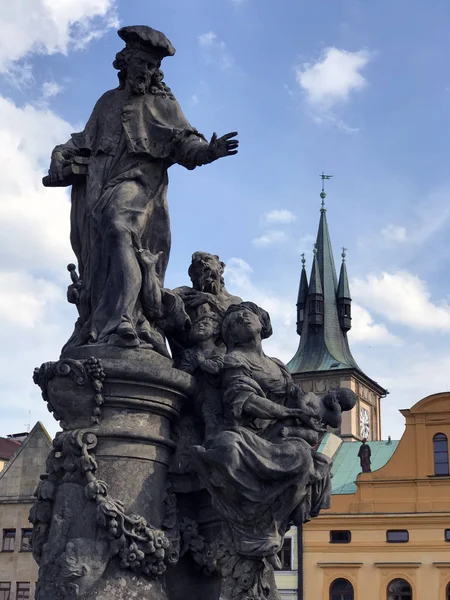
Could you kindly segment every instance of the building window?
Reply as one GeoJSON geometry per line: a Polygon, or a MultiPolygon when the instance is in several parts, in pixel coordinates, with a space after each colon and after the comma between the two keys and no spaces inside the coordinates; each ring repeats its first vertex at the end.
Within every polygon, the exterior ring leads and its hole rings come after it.
{"type": "Polygon", "coordinates": [[[446,600],[450,600],[450,583],[447,584],[446,593],[446,600]]]}
{"type": "Polygon", "coordinates": [[[395,579],[388,584],[387,595],[387,600],[411,600],[413,599],[411,586],[408,582],[402,579],[395,579]]]}
{"type": "Polygon", "coordinates": [[[450,529],[445,529],[445,540],[446,542],[450,542],[450,529]]]}
{"type": "Polygon", "coordinates": [[[330,532],[330,543],[350,543],[351,541],[351,531],[345,530],[333,530],[331,531],[330,532]]]}
{"type": "Polygon", "coordinates": [[[30,582],[17,582],[16,600],[29,600],[30,598],[30,582]]]}
{"type": "Polygon", "coordinates": [[[286,571],[293,570],[292,559],[292,538],[287,536],[284,540],[283,546],[278,555],[280,559],[282,567],[282,570],[286,571]]]}
{"type": "Polygon", "coordinates": [[[20,549],[22,552],[27,551],[32,551],[31,543],[32,529],[22,529],[21,547],[20,549]]]}
{"type": "Polygon", "coordinates": [[[388,530],[386,533],[386,541],[389,543],[405,543],[409,541],[409,532],[406,530],[388,530]]]}
{"type": "Polygon", "coordinates": [[[437,433],[433,438],[434,454],[434,475],[449,475],[448,447],[448,443],[447,436],[441,433],[437,433]]]}
{"type": "Polygon", "coordinates": [[[341,578],[334,580],[330,587],[330,600],[354,600],[354,590],[352,584],[346,579],[341,578]]]}
{"type": "Polygon", "coordinates": [[[23,552],[31,552],[32,549],[31,544],[31,535],[34,531],[31,529],[22,529],[22,539],[20,543],[20,551],[23,552]]]}
{"type": "Polygon", "coordinates": [[[10,600],[11,583],[9,582],[0,582],[0,600],[10,600]]]}
{"type": "Polygon", "coordinates": [[[15,529],[5,529],[3,530],[3,534],[2,551],[5,552],[12,552],[14,551],[16,531],[15,529]]]}

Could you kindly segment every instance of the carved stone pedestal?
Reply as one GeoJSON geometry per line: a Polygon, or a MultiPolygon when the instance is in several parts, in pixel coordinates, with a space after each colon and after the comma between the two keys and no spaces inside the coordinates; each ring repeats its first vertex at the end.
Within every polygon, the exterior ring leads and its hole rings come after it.
{"type": "Polygon", "coordinates": [[[178,561],[178,547],[164,523],[173,508],[165,499],[167,471],[174,444],[171,438],[171,423],[178,418],[180,408],[192,391],[193,381],[190,376],[173,368],[170,360],[150,350],[126,349],[110,346],[94,346],[79,347],[55,363],[46,363],[35,371],[35,380],[42,389],[44,398],[64,429],[57,435],[47,462],[47,470],[37,490],[38,502],[32,510],[30,518],[34,525],[33,550],[40,567],[36,600],[129,600],[134,599],[167,600],[163,572],[178,561]]]}

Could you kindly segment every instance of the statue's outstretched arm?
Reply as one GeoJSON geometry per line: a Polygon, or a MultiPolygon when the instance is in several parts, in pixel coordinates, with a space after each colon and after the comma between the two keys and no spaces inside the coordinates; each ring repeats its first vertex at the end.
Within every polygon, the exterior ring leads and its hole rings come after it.
{"type": "Polygon", "coordinates": [[[243,405],[243,412],[247,415],[255,418],[268,419],[268,420],[275,419],[302,418],[304,412],[300,409],[294,408],[289,408],[275,403],[267,398],[262,397],[255,394],[250,394],[243,405]]]}
{"type": "Polygon", "coordinates": [[[219,138],[215,132],[208,143],[201,135],[193,130],[190,134],[183,136],[178,143],[176,151],[173,157],[174,161],[190,170],[203,165],[211,163],[220,158],[237,154],[239,142],[236,138],[237,132],[232,132],[224,135],[219,138]]]}

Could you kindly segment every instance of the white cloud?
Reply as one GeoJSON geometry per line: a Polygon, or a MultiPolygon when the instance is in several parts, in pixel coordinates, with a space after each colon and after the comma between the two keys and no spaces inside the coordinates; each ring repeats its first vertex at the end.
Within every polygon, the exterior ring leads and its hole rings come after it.
{"type": "Polygon", "coordinates": [[[108,29],[117,27],[118,23],[115,0],[22,0],[18,2],[10,2],[2,8],[2,17],[0,21],[0,72],[10,71],[12,62],[20,60],[32,53],[48,54],[59,53],[66,53],[72,48],[82,48],[92,39],[102,36],[108,29]]]}
{"type": "Polygon", "coordinates": [[[288,240],[288,236],[285,232],[277,230],[272,230],[274,231],[269,231],[261,236],[252,240],[252,244],[257,248],[264,248],[266,247],[284,243],[288,240]]]}
{"type": "Polygon", "coordinates": [[[0,435],[23,429],[23,425],[28,419],[28,410],[32,411],[32,422],[41,419],[53,434],[57,427],[40,398],[40,392],[31,380],[33,368],[46,360],[57,360],[62,346],[69,337],[77,313],[65,300],[65,289],[70,280],[64,266],[73,260],[69,239],[69,198],[64,188],[45,189],[40,181],[47,170],[52,147],[67,140],[72,126],[46,108],[38,108],[28,105],[21,109],[10,101],[0,96],[0,229],[0,313],[3,317],[0,332],[0,346],[4,351],[0,356],[0,385],[2,389],[0,435]]]}
{"type": "Polygon", "coordinates": [[[52,98],[61,93],[65,88],[59,84],[55,81],[45,81],[42,86],[42,98],[45,100],[52,98]]]}
{"type": "Polygon", "coordinates": [[[42,186],[42,178],[47,172],[51,151],[55,145],[66,141],[73,129],[71,125],[47,109],[41,109],[28,105],[23,108],[16,107],[11,101],[0,97],[0,179],[2,183],[0,190],[0,268],[9,268],[13,264],[16,268],[57,272],[64,268],[64,262],[73,260],[69,242],[69,218],[70,204],[65,188],[48,189],[42,186]]]}
{"type": "Polygon", "coordinates": [[[60,288],[54,284],[41,278],[37,278],[24,271],[0,271],[0,312],[3,324],[7,322],[12,323],[16,327],[27,329],[32,329],[42,322],[46,310],[57,302],[63,302],[64,298],[60,288]]]}
{"type": "Polygon", "coordinates": [[[365,50],[351,52],[333,47],[324,50],[320,59],[315,63],[306,63],[296,71],[297,82],[304,92],[310,104],[321,109],[330,110],[335,104],[347,101],[351,92],[360,90],[366,86],[367,82],[361,73],[362,69],[367,65],[370,59],[370,53],[365,50]]]}
{"type": "Polygon", "coordinates": [[[396,226],[392,224],[389,224],[381,230],[381,235],[385,238],[391,241],[404,242],[408,240],[408,237],[406,232],[406,228],[401,226],[396,226]]]}
{"type": "Polygon", "coordinates": [[[295,214],[290,211],[286,209],[278,209],[276,210],[269,211],[264,214],[263,219],[268,223],[276,223],[281,224],[290,223],[294,222],[297,218],[295,214]]]}
{"type": "Polygon", "coordinates": [[[217,41],[217,37],[215,33],[211,31],[206,33],[202,34],[198,37],[199,42],[201,46],[209,47],[214,45],[217,41]]]}
{"type": "Polygon", "coordinates": [[[210,63],[219,65],[221,69],[226,70],[231,69],[233,62],[227,50],[225,42],[219,39],[213,31],[210,31],[198,36],[198,41],[205,54],[206,59],[210,63]]]}
{"type": "Polygon", "coordinates": [[[34,78],[31,64],[25,60],[7,63],[2,72],[1,67],[0,68],[0,73],[2,73],[12,85],[21,90],[30,86],[34,83],[34,78]]]}
{"type": "Polygon", "coordinates": [[[438,304],[432,302],[425,282],[418,277],[405,271],[394,273],[371,274],[364,279],[354,279],[351,283],[352,292],[362,303],[385,317],[390,321],[405,325],[414,329],[429,330],[450,330],[450,307],[445,301],[438,304]]]}
{"type": "Polygon", "coordinates": [[[350,342],[383,345],[393,345],[397,346],[402,344],[401,339],[392,334],[383,323],[375,323],[373,318],[367,309],[352,301],[352,327],[349,333],[350,342]]]}

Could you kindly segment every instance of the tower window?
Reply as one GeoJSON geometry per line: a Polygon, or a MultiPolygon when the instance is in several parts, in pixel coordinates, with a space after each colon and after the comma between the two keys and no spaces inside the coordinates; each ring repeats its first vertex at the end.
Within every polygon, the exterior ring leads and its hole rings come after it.
{"type": "Polygon", "coordinates": [[[448,444],[447,436],[442,433],[437,433],[433,438],[434,460],[434,474],[440,476],[449,475],[448,444]]]}
{"type": "Polygon", "coordinates": [[[331,531],[330,532],[330,543],[350,543],[351,541],[351,531],[347,530],[333,530],[331,531]]]}
{"type": "Polygon", "coordinates": [[[388,530],[386,533],[386,541],[389,543],[405,543],[409,541],[409,532],[406,530],[388,530]]]}
{"type": "Polygon", "coordinates": [[[31,545],[32,529],[22,529],[22,533],[21,546],[20,550],[23,551],[30,551],[32,550],[31,545]]]}

